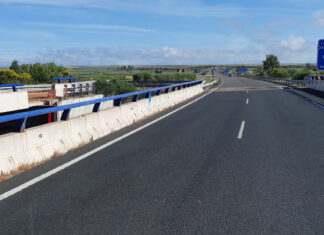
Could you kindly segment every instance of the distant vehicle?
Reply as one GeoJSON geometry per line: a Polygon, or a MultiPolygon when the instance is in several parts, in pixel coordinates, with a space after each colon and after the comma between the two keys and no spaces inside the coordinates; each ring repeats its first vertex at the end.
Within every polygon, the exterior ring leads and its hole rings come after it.
{"type": "Polygon", "coordinates": [[[228,77],[233,77],[233,75],[231,74],[229,74],[228,77]]]}

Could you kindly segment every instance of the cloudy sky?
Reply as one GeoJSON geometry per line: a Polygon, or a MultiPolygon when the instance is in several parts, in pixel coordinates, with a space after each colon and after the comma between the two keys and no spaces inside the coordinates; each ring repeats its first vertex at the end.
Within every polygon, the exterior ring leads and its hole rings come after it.
{"type": "Polygon", "coordinates": [[[21,63],[44,62],[54,62],[65,65],[109,65],[132,64],[136,65],[147,64],[192,64],[261,63],[266,54],[271,53],[277,55],[282,63],[293,63],[316,62],[316,45],[318,40],[324,37],[324,0],[270,0],[266,1],[252,0],[239,1],[235,0],[123,0],[0,0],[0,66],[6,66],[15,58],[21,63]]]}

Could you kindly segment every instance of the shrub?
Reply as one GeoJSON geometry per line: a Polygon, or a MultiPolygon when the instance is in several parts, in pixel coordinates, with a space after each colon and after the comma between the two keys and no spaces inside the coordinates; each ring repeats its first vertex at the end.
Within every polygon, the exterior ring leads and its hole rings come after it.
{"type": "Polygon", "coordinates": [[[136,91],[136,88],[131,84],[121,79],[116,78],[112,78],[108,80],[103,76],[102,76],[96,80],[96,87],[98,92],[104,94],[105,96],[123,94],[128,93],[136,91]]]}
{"type": "Polygon", "coordinates": [[[253,71],[253,74],[256,76],[264,76],[265,75],[264,71],[262,67],[259,67],[257,68],[253,71]]]}
{"type": "Polygon", "coordinates": [[[148,72],[138,72],[140,73],[135,73],[133,76],[133,80],[136,81],[154,81],[152,74],[148,72]]]}
{"type": "Polygon", "coordinates": [[[2,84],[6,84],[21,83],[28,84],[32,82],[32,78],[30,74],[26,73],[17,74],[15,71],[7,69],[4,69],[0,70],[0,83],[2,84]]]}
{"type": "Polygon", "coordinates": [[[154,76],[154,80],[159,81],[191,81],[196,80],[196,74],[194,73],[181,73],[175,72],[173,73],[167,73],[155,74],[154,76]]]}
{"type": "Polygon", "coordinates": [[[299,70],[294,73],[293,78],[295,80],[303,80],[305,76],[308,76],[312,74],[312,71],[311,71],[307,69],[301,69],[303,70],[299,70]]]}
{"type": "Polygon", "coordinates": [[[275,77],[284,78],[288,78],[290,77],[290,73],[287,70],[279,68],[275,68],[270,74],[270,76],[275,77]]]}

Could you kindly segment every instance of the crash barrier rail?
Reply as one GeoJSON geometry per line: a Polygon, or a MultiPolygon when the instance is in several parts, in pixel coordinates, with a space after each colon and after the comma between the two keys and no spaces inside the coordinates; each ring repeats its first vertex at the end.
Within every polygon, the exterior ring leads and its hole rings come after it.
{"type": "Polygon", "coordinates": [[[58,81],[59,84],[63,83],[62,82],[62,80],[68,80],[70,84],[71,83],[74,82],[72,81],[76,82],[76,78],[74,77],[65,77],[61,78],[53,78],[54,81],[58,81]]]}
{"type": "Polygon", "coordinates": [[[181,90],[181,89],[198,85],[202,83],[202,80],[193,81],[182,83],[156,88],[140,91],[108,97],[72,104],[54,107],[37,110],[12,114],[8,115],[0,116],[0,123],[2,123],[17,120],[17,131],[21,132],[25,131],[27,119],[30,117],[62,111],[63,111],[60,120],[65,121],[69,119],[69,114],[71,109],[75,108],[89,105],[93,105],[93,112],[99,112],[101,103],[107,101],[113,100],[114,106],[122,106],[122,98],[132,97],[132,102],[138,102],[140,94],[145,94],[145,98],[151,99],[152,94],[158,96],[162,93],[162,90],[164,90],[164,93],[169,93],[169,91],[175,91],[176,89],[181,90]]]}
{"type": "MultiPolygon", "coordinates": [[[[71,96],[73,97],[78,95],[91,94],[96,92],[95,85],[95,81],[86,81],[84,82],[77,82],[69,84],[66,84],[67,87],[70,86],[72,87],[68,88],[67,89],[67,93],[69,97],[71,96]]],[[[54,85],[52,84],[31,85],[15,84],[13,85],[16,85],[16,91],[47,91],[55,89],[54,85]],[[18,87],[17,86],[17,85],[23,85],[18,87]]],[[[0,85],[0,93],[8,93],[14,91],[12,87],[12,84],[0,85]]]]}
{"type": "Polygon", "coordinates": [[[324,80],[324,75],[308,75],[310,76],[306,76],[305,79],[306,80],[308,80],[313,81],[311,80],[319,81],[324,80]]]}
{"type": "Polygon", "coordinates": [[[291,80],[279,78],[270,77],[264,78],[266,77],[252,77],[257,80],[261,80],[269,82],[271,82],[283,85],[291,86],[301,88],[307,88],[311,81],[307,80],[291,80]]]}
{"type": "Polygon", "coordinates": [[[12,88],[13,92],[17,92],[18,91],[17,86],[24,86],[24,84],[2,84],[1,83],[0,88],[6,87],[4,88],[12,88]]]}
{"type": "Polygon", "coordinates": [[[168,85],[175,84],[179,83],[179,81],[138,81],[130,80],[126,82],[133,84],[136,87],[155,87],[164,86],[168,85]]]}
{"type": "Polygon", "coordinates": [[[67,88],[67,93],[68,97],[72,97],[86,95],[92,94],[96,92],[96,81],[88,81],[86,82],[81,82],[73,83],[72,82],[71,87],[67,88]]]}

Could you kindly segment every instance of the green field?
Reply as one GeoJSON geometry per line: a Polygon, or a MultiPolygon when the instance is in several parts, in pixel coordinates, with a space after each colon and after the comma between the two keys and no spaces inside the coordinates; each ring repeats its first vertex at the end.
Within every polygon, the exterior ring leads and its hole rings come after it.
{"type": "MultiPolygon", "coordinates": [[[[251,71],[256,70],[254,69],[262,68],[262,64],[222,64],[220,65],[184,65],[144,66],[66,66],[68,71],[70,71],[79,81],[96,79],[99,75],[114,76],[118,76],[122,78],[127,80],[131,80],[134,74],[140,72],[148,72],[153,74],[157,73],[180,72],[193,72],[197,74],[210,75],[211,73],[211,68],[215,67],[219,68],[219,71],[223,71],[226,67],[232,70],[236,70],[238,68],[247,68],[251,71]]],[[[280,68],[291,70],[301,69],[305,67],[315,67],[315,64],[287,64],[283,63],[280,68]]]]}
{"type": "Polygon", "coordinates": [[[209,69],[212,66],[208,65],[194,66],[181,65],[173,66],[168,66],[111,66],[67,66],[67,70],[71,72],[78,80],[87,80],[96,79],[97,75],[120,76],[127,80],[131,80],[134,74],[140,72],[148,72],[153,74],[158,73],[181,72],[190,72],[199,73],[203,72],[206,74],[210,73],[209,69]]]}

